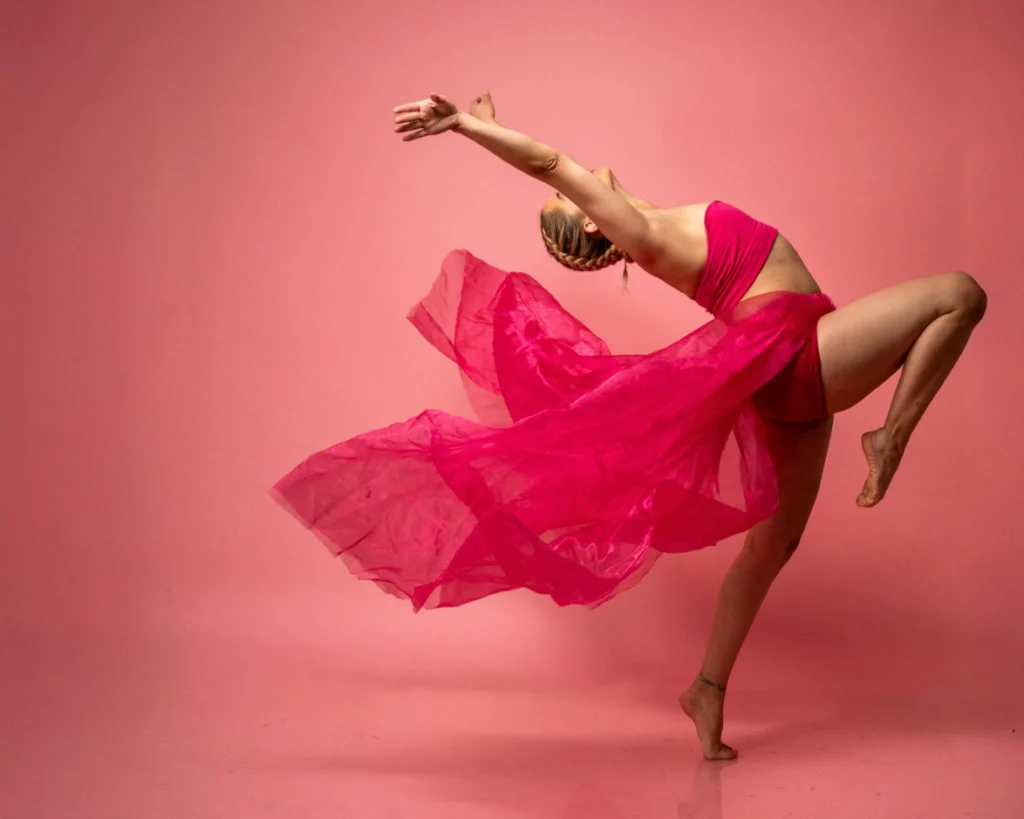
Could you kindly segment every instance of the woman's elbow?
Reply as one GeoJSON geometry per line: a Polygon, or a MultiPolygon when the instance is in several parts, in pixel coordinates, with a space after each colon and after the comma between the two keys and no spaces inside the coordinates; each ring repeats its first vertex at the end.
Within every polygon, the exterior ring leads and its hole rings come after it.
{"type": "Polygon", "coordinates": [[[556,174],[561,164],[561,158],[557,151],[550,149],[546,149],[538,154],[530,164],[530,170],[533,175],[540,179],[550,179],[556,174]]]}

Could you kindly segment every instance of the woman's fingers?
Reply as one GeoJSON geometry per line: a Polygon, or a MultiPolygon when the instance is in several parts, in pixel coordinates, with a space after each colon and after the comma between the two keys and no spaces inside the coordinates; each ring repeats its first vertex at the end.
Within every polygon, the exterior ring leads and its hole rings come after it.
{"type": "Polygon", "coordinates": [[[393,108],[395,132],[403,135],[402,141],[411,141],[449,129],[455,118],[448,116],[443,116],[441,112],[448,113],[442,106],[452,106],[444,95],[433,93],[429,98],[416,102],[399,105],[393,108]]]}
{"type": "Polygon", "coordinates": [[[429,99],[424,99],[415,102],[407,103],[397,106],[393,109],[393,113],[397,114],[421,110],[425,105],[429,105],[432,101],[429,99]]]}

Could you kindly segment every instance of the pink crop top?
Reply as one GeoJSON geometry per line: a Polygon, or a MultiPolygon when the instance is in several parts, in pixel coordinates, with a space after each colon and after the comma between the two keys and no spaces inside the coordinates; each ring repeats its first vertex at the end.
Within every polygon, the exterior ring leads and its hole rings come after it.
{"type": "Polygon", "coordinates": [[[766,262],[779,231],[775,228],[754,219],[739,209],[720,201],[714,201],[708,206],[705,216],[705,226],[707,233],[707,259],[699,277],[694,300],[713,315],[718,316],[735,306],[749,289],[766,262]]]}

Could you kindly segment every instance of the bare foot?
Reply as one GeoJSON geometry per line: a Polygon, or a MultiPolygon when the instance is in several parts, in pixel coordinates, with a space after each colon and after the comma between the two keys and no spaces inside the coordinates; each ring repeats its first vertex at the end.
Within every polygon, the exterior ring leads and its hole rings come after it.
{"type": "Polygon", "coordinates": [[[721,741],[723,722],[723,714],[724,694],[697,680],[692,687],[679,696],[679,704],[688,717],[694,722],[702,748],[704,758],[708,760],[730,760],[738,757],[738,752],[721,741]]]}
{"type": "Polygon", "coordinates": [[[902,449],[892,438],[886,430],[883,428],[862,435],[862,446],[868,465],[869,473],[861,493],[856,501],[859,507],[872,507],[882,500],[902,459],[902,449]]]}

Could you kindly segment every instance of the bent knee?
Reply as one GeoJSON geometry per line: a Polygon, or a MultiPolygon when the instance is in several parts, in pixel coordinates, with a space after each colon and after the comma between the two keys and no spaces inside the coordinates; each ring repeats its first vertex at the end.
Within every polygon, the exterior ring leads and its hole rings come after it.
{"type": "Polygon", "coordinates": [[[796,552],[801,542],[801,536],[793,537],[786,543],[784,551],[784,562],[788,562],[796,552]]]}
{"type": "Polygon", "coordinates": [[[798,535],[781,541],[778,546],[774,551],[774,559],[778,560],[780,568],[788,563],[799,547],[802,537],[798,535]]]}
{"type": "Polygon", "coordinates": [[[788,562],[800,545],[802,535],[797,535],[790,537],[771,537],[755,538],[747,543],[747,547],[762,564],[770,564],[771,571],[776,571],[788,562]]]}
{"type": "Polygon", "coordinates": [[[953,310],[960,313],[973,323],[979,322],[984,315],[987,307],[987,293],[970,274],[962,272],[949,273],[948,279],[953,310]]]}

